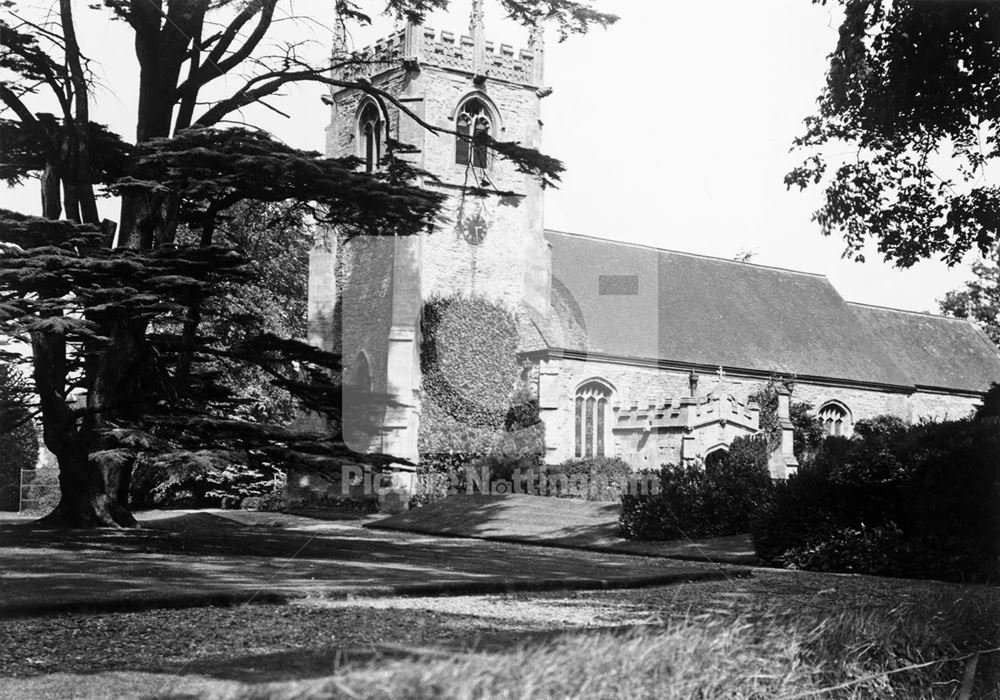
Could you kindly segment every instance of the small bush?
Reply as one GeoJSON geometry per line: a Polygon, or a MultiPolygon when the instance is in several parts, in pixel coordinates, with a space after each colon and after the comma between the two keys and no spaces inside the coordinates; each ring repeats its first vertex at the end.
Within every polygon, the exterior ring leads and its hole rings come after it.
{"type": "Polygon", "coordinates": [[[446,453],[423,454],[416,471],[416,482],[415,491],[410,500],[410,507],[414,508],[438,501],[448,496],[451,489],[465,490],[465,467],[477,457],[473,454],[444,452],[446,453]]]}
{"type": "MultiPolygon", "coordinates": [[[[620,458],[597,457],[593,458],[568,460],[556,467],[549,469],[550,475],[560,474],[570,477],[570,481],[577,481],[576,477],[583,477],[579,481],[587,485],[586,492],[580,496],[591,501],[615,501],[627,493],[629,481],[636,476],[630,466],[620,458]]],[[[548,495],[562,495],[555,492],[548,495]]]]}
{"type": "Polygon", "coordinates": [[[748,531],[753,514],[769,499],[772,486],[767,466],[768,449],[765,437],[734,439],[728,454],[709,465],[666,465],[659,472],[660,490],[658,494],[644,495],[629,494],[622,497],[622,514],[620,520],[623,536],[632,539],[670,540],[674,539],[730,535],[748,531]]]}
{"type": "Polygon", "coordinates": [[[259,496],[253,496],[245,498],[240,503],[241,510],[253,510],[269,512],[281,512],[285,506],[285,500],[283,491],[275,491],[259,496]]]}

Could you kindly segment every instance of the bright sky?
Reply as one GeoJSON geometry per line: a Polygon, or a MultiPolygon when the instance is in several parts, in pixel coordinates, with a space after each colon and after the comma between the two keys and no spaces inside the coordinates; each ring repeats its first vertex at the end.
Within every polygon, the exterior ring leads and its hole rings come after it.
{"type": "MultiPolygon", "coordinates": [[[[728,258],[743,250],[755,251],[754,262],[825,274],[848,300],[915,310],[937,310],[935,301],[970,277],[966,267],[949,269],[939,262],[926,262],[904,271],[883,263],[873,249],[864,264],[841,259],[842,241],[823,237],[810,218],[819,201],[819,191],[786,191],[781,178],[800,158],[788,152],[823,85],[827,55],[836,43],[837,9],[815,5],[807,0],[597,0],[599,8],[622,16],[618,25],[560,44],[548,33],[546,81],[555,91],[543,104],[544,151],[564,160],[569,169],[560,188],[546,195],[546,225],[550,228],[728,258]]],[[[134,138],[136,68],[133,48],[123,27],[77,2],[78,33],[85,50],[96,60],[104,86],[95,94],[96,117],[129,139],[134,138]]],[[[275,104],[293,117],[289,120],[263,110],[247,116],[294,146],[322,150],[328,113],[315,89],[293,89],[275,104]]],[[[487,37],[522,46],[527,40],[525,31],[504,21],[487,0],[487,37]]],[[[38,213],[37,186],[0,192],[0,207],[38,213]]],[[[429,20],[428,25],[460,32],[467,26],[469,0],[454,0],[450,14],[429,20]]],[[[323,56],[328,40],[323,30],[307,23],[283,22],[286,36],[314,38],[313,54],[323,56]]],[[[297,0],[294,9],[329,24],[330,0],[297,0]]],[[[372,29],[354,34],[358,47],[390,28],[384,20],[372,29]]],[[[118,220],[117,204],[109,202],[101,207],[106,217],[118,220]]],[[[360,0],[361,7],[381,9],[380,0],[360,0]]],[[[47,5],[46,0],[28,0],[24,6],[47,5]]],[[[240,82],[231,77],[230,90],[240,82]]]]}

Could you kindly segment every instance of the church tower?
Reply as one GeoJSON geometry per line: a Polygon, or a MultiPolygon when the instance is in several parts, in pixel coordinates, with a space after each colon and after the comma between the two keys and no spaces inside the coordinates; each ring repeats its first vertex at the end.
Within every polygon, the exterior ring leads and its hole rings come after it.
{"type": "MultiPolygon", "coordinates": [[[[542,314],[548,310],[551,267],[549,249],[544,234],[542,190],[538,183],[498,156],[462,137],[485,132],[497,141],[538,148],[541,142],[540,102],[550,91],[543,87],[544,41],[541,25],[531,28],[525,49],[487,40],[482,0],[473,0],[468,33],[453,33],[411,23],[354,55],[359,59],[336,72],[336,79],[367,82],[397,99],[401,107],[354,88],[332,90],[326,101],[332,109],[327,135],[328,157],[358,156],[366,169],[375,170],[390,143],[402,143],[413,148],[403,157],[435,177],[420,184],[449,196],[433,231],[419,236],[374,238],[340,246],[336,240],[318,241],[310,260],[310,341],[324,348],[342,350],[346,381],[395,397],[381,420],[382,432],[366,448],[416,460],[419,417],[419,317],[424,301],[437,297],[482,295],[514,311],[527,306],[542,314]],[[475,190],[506,194],[479,197],[475,190]]],[[[344,57],[346,40],[343,24],[338,21],[333,54],[344,57]]]]}

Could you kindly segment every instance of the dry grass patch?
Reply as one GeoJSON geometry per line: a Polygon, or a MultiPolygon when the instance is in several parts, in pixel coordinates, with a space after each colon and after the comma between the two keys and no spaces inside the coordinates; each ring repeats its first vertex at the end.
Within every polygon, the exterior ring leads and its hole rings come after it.
{"type": "MultiPolygon", "coordinates": [[[[833,615],[760,608],[731,617],[702,615],[675,620],[663,626],[639,628],[624,632],[571,633],[541,643],[493,653],[431,654],[407,660],[386,661],[381,665],[311,682],[247,687],[241,691],[249,697],[270,700],[306,698],[603,698],[782,698],[843,686],[821,697],[848,698],[956,698],[966,666],[966,660],[945,661],[977,649],[998,646],[1000,624],[993,595],[972,593],[956,601],[923,601],[921,605],[851,609],[833,615]]],[[[980,657],[973,697],[997,698],[999,659],[994,654],[980,657]]]]}

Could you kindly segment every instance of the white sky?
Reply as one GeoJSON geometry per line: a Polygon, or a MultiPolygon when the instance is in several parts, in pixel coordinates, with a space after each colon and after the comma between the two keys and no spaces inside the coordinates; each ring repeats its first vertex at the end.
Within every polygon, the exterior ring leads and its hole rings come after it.
{"type": "MultiPolygon", "coordinates": [[[[568,168],[561,188],[546,195],[546,224],[549,228],[730,258],[742,249],[756,251],[754,262],[826,274],[846,299],[913,310],[936,310],[937,299],[969,278],[967,267],[950,269],[933,260],[902,271],[882,262],[873,249],[864,265],[840,258],[844,246],[838,238],[824,238],[810,218],[819,201],[819,190],[786,191],[781,178],[801,158],[788,152],[823,85],[827,55],[836,44],[837,10],[801,0],[598,0],[599,8],[622,16],[618,25],[558,44],[553,32],[548,34],[546,80],[555,92],[543,102],[544,151],[564,160],[568,168]]],[[[134,136],[136,68],[133,47],[123,26],[77,2],[78,34],[85,51],[93,57],[105,87],[96,91],[94,116],[131,140],[134,136]]],[[[246,115],[293,146],[322,150],[328,114],[315,88],[293,88],[275,104],[294,118],[288,120],[263,110],[246,115]]],[[[487,3],[487,37],[523,46],[527,32],[502,20],[498,10],[487,3]]],[[[0,207],[38,213],[37,186],[0,192],[0,207]]],[[[460,32],[467,24],[469,0],[454,0],[449,15],[431,18],[428,25],[460,32]]],[[[287,36],[315,38],[314,55],[322,57],[328,47],[325,32],[310,24],[286,22],[280,26],[287,36]]],[[[296,0],[294,9],[329,24],[330,0],[296,0]]],[[[389,28],[384,20],[371,29],[354,33],[359,47],[389,28]]],[[[117,203],[106,202],[101,213],[117,221],[117,203]]],[[[25,8],[48,6],[46,0],[21,1],[25,8]]],[[[360,0],[361,7],[381,9],[379,0],[360,0]]],[[[227,79],[230,88],[240,84],[236,78],[227,79]]]]}

